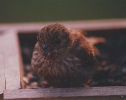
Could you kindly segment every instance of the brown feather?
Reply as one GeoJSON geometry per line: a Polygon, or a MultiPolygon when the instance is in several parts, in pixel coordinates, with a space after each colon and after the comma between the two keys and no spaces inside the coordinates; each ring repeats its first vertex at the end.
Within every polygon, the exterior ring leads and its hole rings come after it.
{"type": "Polygon", "coordinates": [[[79,87],[87,81],[92,75],[96,68],[97,64],[97,62],[95,56],[94,49],[87,41],[85,37],[81,32],[73,30],[67,28],[62,25],[58,24],[53,24],[51,25],[45,26],[45,27],[41,29],[40,33],[38,35],[38,40],[35,46],[32,57],[31,64],[33,68],[38,74],[43,81],[47,81],[50,86],[57,87],[79,87]]]}

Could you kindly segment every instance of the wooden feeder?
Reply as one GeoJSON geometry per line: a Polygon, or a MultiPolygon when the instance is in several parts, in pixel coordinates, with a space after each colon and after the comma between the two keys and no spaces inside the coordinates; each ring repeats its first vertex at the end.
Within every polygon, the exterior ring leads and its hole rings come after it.
{"type": "MultiPolygon", "coordinates": [[[[101,87],[81,88],[53,88],[30,89],[26,89],[24,88],[24,84],[22,78],[24,73],[23,68],[23,64],[21,52],[21,48],[20,46],[18,34],[21,33],[25,33],[25,34],[37,32],[45,25],[48,24],[53,24],[51,23],[28,23],[24,24],[0,24],[0,100],[41,100],[90,100],[125,100],[126,98],[126,86],[115,86],[101,87]]],[[[65,22],[59,22],[67,27],[75,29],[88,30],[86,31],[97,30],[107,30],[111,29],[113,30],[122,29],[126,29],[126,20],[101,20],[99,21],[85,21],[65,22]]]]}

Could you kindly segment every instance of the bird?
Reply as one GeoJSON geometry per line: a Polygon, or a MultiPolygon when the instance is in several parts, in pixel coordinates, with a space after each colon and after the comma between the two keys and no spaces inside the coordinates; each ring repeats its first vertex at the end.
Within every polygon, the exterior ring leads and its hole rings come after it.
{"type": "Polygon", "coordinates": [[[97,60],[95,56],[94,47],[91,45],[89,43],[83,33],[79,31],[65,27],[64,25],[55,23],[57,24],[52,24],[44,26],[40,31],[37,36],[37,41],[33,50],[31,61],[31,65],[33,69],[34,72],[38,74],[39,78],[43,81],[43,87],[52,87],[59,88],[78,87],[82,87],[93,75],[97,66],[97,60]]]}

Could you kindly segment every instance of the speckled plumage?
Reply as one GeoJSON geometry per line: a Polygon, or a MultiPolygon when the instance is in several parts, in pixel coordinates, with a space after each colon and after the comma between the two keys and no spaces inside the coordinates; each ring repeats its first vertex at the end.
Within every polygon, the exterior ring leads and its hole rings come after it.
{"type": "Polygon", "coordinates": [[[36,44],[34,49],[32,58],[31,63],[32,66],[34,71],[40,76],[40,79],[47,82],[49,86],[58,87],[79,87],[87,81],[92,75],[96,68],[97,63],[96,62],[95,54],[94,53],[94,49],[87,41],[84,35],[80,32],[73,30],[67,28],[62,25],[58,24],[54,24],[46,26],[45,27],[41,29],[40,33],[38,35],[38,40],[36,44]]]}

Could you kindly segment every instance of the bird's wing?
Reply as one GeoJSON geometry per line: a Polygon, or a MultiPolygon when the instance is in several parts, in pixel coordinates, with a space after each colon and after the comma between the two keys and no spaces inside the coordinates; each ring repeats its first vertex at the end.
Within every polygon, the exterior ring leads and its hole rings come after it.
{"type": "Polygon", "coordinates": [[[38,71],[38,69],[41,65],[41,61],[40,61],[42,57],[41,55],[39,43],[37,42],[35,45],[33,52],[31,61],[31,65],[34,71],[38,71]]]}
{"type": "Polygon", "coordinates": [[[85,69],[90,72],[94,71],[96,69],[97,63],[97,62],[94,51],[94,47],[91,45],[89,43],[86,39],[84,35],[81,33],[76,33],[72,35],[73,37],[72,36],[73,40],[73,48],[71,52],[74,54],[72,55],[74,55],[81,60],[80,61],[80,62],[84,68],[85,69]]]}

